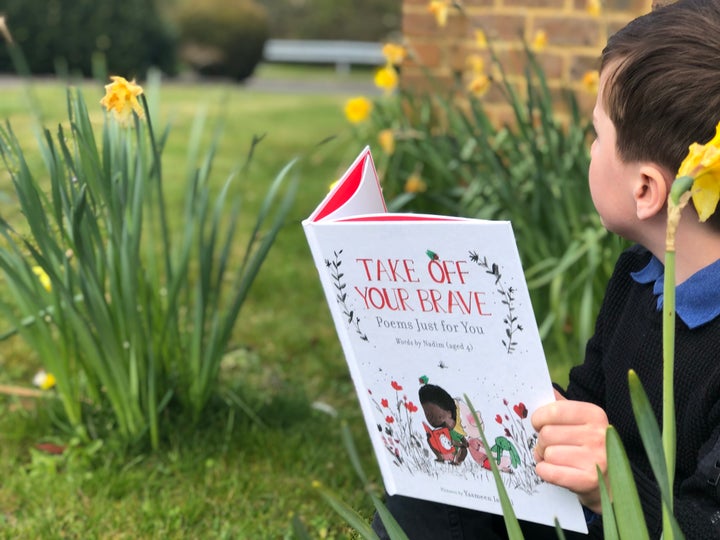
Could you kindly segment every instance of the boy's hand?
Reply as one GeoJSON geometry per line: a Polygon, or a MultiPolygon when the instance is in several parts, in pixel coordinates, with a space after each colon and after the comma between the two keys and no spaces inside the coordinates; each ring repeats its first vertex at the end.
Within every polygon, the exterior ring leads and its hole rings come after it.
{"type": "Polygon", "coordinates": [[[603,409],[591,403],[567,400],[556,392],[556,402],[538,408],[531,417],[532,425],[538,433],[538,440],[533,452],[537,464],[536,472],[543,480],[569,489],[577,494],[582,504],[597,513],[601,510],[597,465],[605,477],[607,469],[605,440],[608,423],[607,415],[603,409]]]}

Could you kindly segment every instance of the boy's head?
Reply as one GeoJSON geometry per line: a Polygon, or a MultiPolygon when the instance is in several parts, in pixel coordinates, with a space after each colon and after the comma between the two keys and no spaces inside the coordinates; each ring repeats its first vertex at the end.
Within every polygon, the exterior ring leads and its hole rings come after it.
{"type": "Polygon", "coordinates": [[[419,388],[418,395],[426,417],[429,423],[434,427],[447,427],[452,430],[455,426],[457,421],[457,410],[455,401],[442,387],[431,384],[425,384],[419,388]]]}
{"type": "Polygon", "coordinates": [[[705,143],[713,137],[720,115],[720,0],[680,0],[636,19],[611,37],[602,53],[601,73],[605,82],[601,94],[603,108],[616,128],[618,157],[624,162],[653,162],[666,168],[668,173],[675,175],[692,142],[705,143]]]}

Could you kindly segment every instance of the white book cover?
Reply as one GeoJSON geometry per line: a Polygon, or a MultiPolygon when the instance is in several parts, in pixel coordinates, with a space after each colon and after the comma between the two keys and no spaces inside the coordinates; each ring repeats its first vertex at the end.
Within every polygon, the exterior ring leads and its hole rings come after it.
{"type": "Polygon", "coordinates": [[[387,213],[370,149],[366,147],[303,225],[358,396],[387,492],[415,497],[498,514],[502,511],[489,460],[495,460],[518,519],[553,525],[556,518],[564,529],[587,532],[582,508],[573,492],[544,482],[536,475],[532,449],[537,439],[529,418],[536,408],[555,399],[511,224],[507,222],[428,215],[387,213]],[[464,397],[468,397],[480,418],[489,449],[482,444],[478,427],[464,397]]]}

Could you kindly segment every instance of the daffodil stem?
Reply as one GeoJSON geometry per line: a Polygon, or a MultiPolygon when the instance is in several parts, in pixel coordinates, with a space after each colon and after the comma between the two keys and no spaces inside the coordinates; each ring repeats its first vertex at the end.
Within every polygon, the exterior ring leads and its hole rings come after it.
{"type": "Polygon", "coordinates": [[[676,253],[675,246],[676,234],[682,211],[690,199],[690,188],[692,184],[692,178],[682,177],[674,181],[668,198],[668,202],[663,291],[663,397],[662,440],[666,467],[668,476],[670,499],[670,509],[663,507],[664,521],[669,521],[668,513],[672,512],[672,497],[675,471],[676,453],[676,426],[674,392],[675,315],[676,301],[676,286],[675,282],[676,268],[676,253]]]}
{"type": "Polygon", "coordinates": [[[664,290],[663,295],[663,421],[662,438],[671,496],[674,479],[676,444],[675,429],[674,384],[675,318],[675,250],[666,252],[665,257],[664,290]]]}

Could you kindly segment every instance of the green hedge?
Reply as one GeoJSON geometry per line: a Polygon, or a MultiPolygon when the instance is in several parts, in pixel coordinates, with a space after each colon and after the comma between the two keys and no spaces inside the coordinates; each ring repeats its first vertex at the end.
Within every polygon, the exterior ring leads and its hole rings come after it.
{"type": "Polygon", "coordinates": [[[190,67],[203,75],[228,77],[238,80],[244,80],[250,76],[262,58],[263,48],[269,34],[267,11],[261,6],[250,0],[204,0],[200,2],[192,1],[181,3],[177,8],[174,16],[180,32],[181,48],[181,59],[190,67]]]}
{"type": "Polygon", "coordinates": [[[397,0],[257,0],[268,10],[272,38],[319,39],[336,39],[366,41],[378,41],[387,40],[400,30],[402,2],[397,0]]]}
{"type": "MultiPolygon", "coordinates": [[[[156,66],[166,73],[172,74],[176,72],[176,44],[172,30],[161,17],[154,0],[4,0],[2,8],[10,31],[26,57],[31,72],[35,74],[49,74],[67,69],[71,74],[93,75],[93,58],[101,54],[104,58],[108,71],[128,77],[143,77],[150,66],[156,66]]],[[[15,72],[5,45],[0,48],[0,72],[15,72]]]]}

